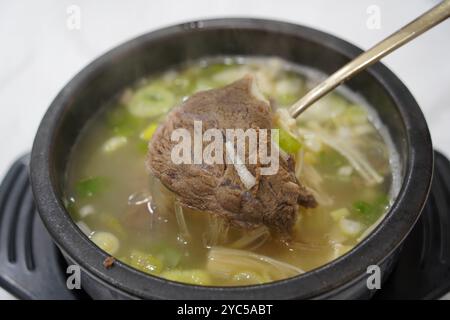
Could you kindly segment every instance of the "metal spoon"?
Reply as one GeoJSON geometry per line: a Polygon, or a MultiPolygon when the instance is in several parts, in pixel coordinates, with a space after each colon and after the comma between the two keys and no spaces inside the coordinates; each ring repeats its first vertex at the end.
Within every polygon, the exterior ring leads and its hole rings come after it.
{"type": "Polygon", "coordinates": [[[385,39],[380,42],[345,65],[307,93],[292,106],[289,111],[290,115],[295,118],[315,102],[332,90],[347,80],[365,69],[396,49],[400,47],[423,33],[446,19],[450,17],[450,0],[445,0],[385,39]]]}

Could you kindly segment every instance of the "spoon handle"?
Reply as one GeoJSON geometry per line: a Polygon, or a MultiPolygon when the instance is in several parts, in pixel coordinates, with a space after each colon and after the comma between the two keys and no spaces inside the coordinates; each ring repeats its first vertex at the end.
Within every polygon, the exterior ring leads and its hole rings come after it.
{"type": "Polygon", "coordinates": [[[338,70],[321,83],[311,90],[299,100],[293,104],[289,111],[290,115],[295,118],[304,111],[311,105],[319,99],[351,77],[378,61],[385,56],[423,33],[446,19],[450,16],[450,0],[445,0],[422,15],[368,50],[364,52],[338,70]]]}

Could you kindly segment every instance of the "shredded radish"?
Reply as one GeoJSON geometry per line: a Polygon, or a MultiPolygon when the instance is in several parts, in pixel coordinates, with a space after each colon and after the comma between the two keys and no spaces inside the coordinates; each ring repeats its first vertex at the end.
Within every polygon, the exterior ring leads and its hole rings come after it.
{"type": "Polygon", "coordinates": [[[175,214],[181,237],[182,235],[183,240],[190,239],[191,237],[190,233],[187,226],[184,215],[182,205],[177,201],[176,200],[174,206],[175,210],[175,214]]]}
{"type": "Polygon", "coordinates": [[[378,184],[383,181],[383,177],[378,174],[372,167],[369,163],[358,151],[347,144],[342,143],[337,139],[331,137],[324,133],[321,133],[317,130],[313,132],[303,128],[298,129],[298,131],[301,135],[308,134],[313,134],[317,136],[321,141],[330,147],[334,149],[347,159],[352,166],[360,175],[364,179],[368,185],[378,184]]]}
{"type": "Polygon", "coordinates": [[[264,96],[260,90],[258,86],[257,79],[256,80],[253,76],[249,75],[249,78],[250,76],[252,80],[251,83],[250,91],[253,96],[257,99],[268,104],[269,104],[269,102],[264,96]]]}
{"type": "Polygon", "coordinates": [[[254,250],[263,245],[270,237],[270,232],[268,228],[264,226],[262,226],[253,230],[246,232],[242,237],[231,244],[231,247],[235,249],[239,249],[254,250]]]}
{"type": "Polygon", "coordinates": [[[295,119],[289,114],[288,110],[284,109],[278,109],[276,112],[277,119],[278,117],[277,123],[280,127],[289,133],[294,137],[298,138],[298,133],[294,130],[297,128],[297,124],[295,119]]]}
{"type": "Polygon", "coordinates": [[[225,144],[227,157],[231,163],[233,163],[237,173],[240,178],[246,189],[251,189],[256,183],[256,179],[247,168],[243,162],[235,152],[232,144],[229,140],[225,144]]]}
{"type": "Polygon", "coordinates": [[[212,247],[208,255],[207,269],[214,275],[228,277],[232,274],[242,270],[252,270],[266,274],[273,280],[295,276],[299,274],[303,274],[305,271],[291,264],[246,250],[232,249],[221,247],[212,247]]]}

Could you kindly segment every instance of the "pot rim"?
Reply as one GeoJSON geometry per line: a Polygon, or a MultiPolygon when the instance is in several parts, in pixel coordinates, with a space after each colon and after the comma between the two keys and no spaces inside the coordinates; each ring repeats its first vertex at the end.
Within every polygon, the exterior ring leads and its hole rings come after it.
{"type": "Polygon", "coordinates": [[[31,157],[31,181],[34,197],[41,217],[47,229],[62,252],[89,274],[113,290],[121,290],[131,297],[179,299],[250,299],[270,299],[309,298],[328,294],[332,291],[340,290],[350,283],[366,275],[366,267],[371,264],[380,264],[396,250],[411,230],[418,218],[425,203],[431,184],[433,165],[433,152],[431,138],[423,114],[414,98],[402,82],[386,67],[379,62],[366,71],[380,83],[399,111],[407,134],[407,158],[403,184],[395,201],[383,220],[371,233],[348,253],[318,268],[296,277],[260,285],[236,287],[210,287],[182,284],[145,274],[117,261],[112,269],[106,270],[102,263],[108,255],[91,242],[78,228],[65,209],[61,199],[57,197],[52,148],[55,137],[60,129],[59,122],[67,110],[68,99],[79,86],[89,80],[91,75],[98,69],[119,58],[131,47],[188,31],[226,29],[262,30],[302,37],[344,55],[350,59],[362,52],[359,48],[335,36],[310,28],[290,23],[272,20],[245,18],[220,18],[187,22],[164,28],[145,34],[126,42],[102,55],[83,69],[64,87],[51,104],[40,125],[34,142],[31,157]]]}

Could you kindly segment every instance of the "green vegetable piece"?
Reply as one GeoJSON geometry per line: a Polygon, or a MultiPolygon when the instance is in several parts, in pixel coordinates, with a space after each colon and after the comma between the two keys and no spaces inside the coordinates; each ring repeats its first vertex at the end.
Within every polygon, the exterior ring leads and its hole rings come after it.
{"type": "Polygon", "coordinates": [[[247,285],[256,284],[261,284],[266,282],[271,281],[270,277],[261,275],[261,274],[251,271],[243,271],[237,273],[232,276],[232,280],[237,282],[240,284],[249,284],[247,285]]]}
{"type": "Polygon", "coordinates": [[[279,147],[284,151],[291,154],[295,154],[299,151],[302,146],[302,145],[298,140],[285,130],[279,127],[278,131],[279,143],[279,147]]]}
{"type": "Polygon", "coordinates": [[[140,135],[140,138],[145,141],[150,141],[154,133],[158,127],[158,124],[156,123],[152,123],[143,130],[140,135]]]}
{"type": "Polygon", "coordinates": [[[277,97],[277,102],[282,106],[289,106],[291,105],[299,99],[298,95],[294,94],[282,94],[277,97]]]}
{"type": "Polygon", "coordinates": [[[136,134],[140,127],[142,129],[143,122],[143,118],[138,118],[129,113],[127,108],[123,105],[118,105],[109,112],[106,117],[106,121],[107,125],[113,132],[116,135],[128,137],[136,134]]]}
{"type": "Polygon", "coordinates": [[[353,205],[353,212],[361,221],[367,225],[371,225],[385,212],[389,204],[389,199],[387,195],[381,194],[373,203],[369,203],[365,201],[356,201],[353,205]]]}
{"type": "Polygon", "coordinates": [[[353,205],[353,206],[356,211],[357,212],[365,215],[370,214],[373,208],[372,207],[370,204],[364,201],[356,201],[353,205]]]}
{"type": "Polygon", "coordinates": [[[173,268],[177,266],[180,262],[182,257],[182,253],[180,251],[168,246],[164,246],[159,249],[160,253],[156,256],[161,260],[162,260],[165,266],[169,268],[173,268]]]}
{"type": "Polygon", "coordinates": [[[161,275],[163,278],[174,281],[179,282],[196,285],[211,285],[212,283],[210,275],[206,271],[198,269],[194,269],[192,270],[170,270],[164,271],[161,275]]]}
{"type": "Polygon", "coordinates": [[[112,255],[116,254],[119,249],[120,245],[120,243],[117,237],[113,234],[109,232],[100,231],[96,231],[90,238],[96,245],[109,254],[112,255]]]}
{"type": "Polygon", "coordinates": [[[348,163],[346,159],[341,155],[337,152],[331,149],[327,148],[326,149],[319,152],[318,155],[319,164],[325,169],[330,169],[334,172],[339,168],[348,163]]]}
{"type": "Polygon", "coordinates": [[[107,187],[108,185],[107,180],[103,177],[90,177],[92,178],[87,178],[82,180],[77,183],[75,187],[77,195],[82,198],[89,198],[97,195],[104,191],[107,187]]]}
{"type": "Polygon", "coordinates": [[[127,105],[129,112],[133,115],[137,117],[146,118],[150,118],[159,116],[165,113],[173,106],[175,102],[175,98],[173,94],[168,89],[161,85],[153,83],[138,89],[133,95],[127,105]]]}
{"type": "Polygon", "coordinates": [[[163,269],[163,264],[161,260],[154,256],[137,250],[132,250],[130,257],[130,265],[136,269],[146,273],[153,274],[157,275],[161,273],[163,269]]]}

